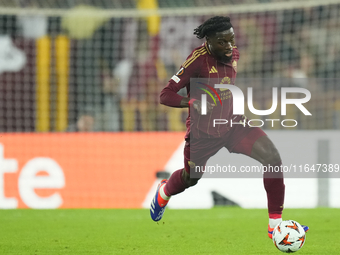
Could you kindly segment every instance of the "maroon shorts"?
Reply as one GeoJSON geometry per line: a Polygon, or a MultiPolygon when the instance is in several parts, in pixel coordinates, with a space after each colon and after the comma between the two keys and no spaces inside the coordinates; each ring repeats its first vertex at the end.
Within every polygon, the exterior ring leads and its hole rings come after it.
{"type": "Polygon", "coordinates": [[[184,152],[184,156],[185,170],[190,174],[190,167],[193,168],[196,166],[205,166],[209,158],[217,153],[223,147],[227,148],[229,152],[234,153],[240,153],[245,155],[250,156],[252,148],[256,140],[261,137],[267,134],[261,129],[257,127],[245,127],[238,125],[232,128],[226,135],[220,138],[209,138],[193,139],[187,140],[185,145],[184,152]]]}

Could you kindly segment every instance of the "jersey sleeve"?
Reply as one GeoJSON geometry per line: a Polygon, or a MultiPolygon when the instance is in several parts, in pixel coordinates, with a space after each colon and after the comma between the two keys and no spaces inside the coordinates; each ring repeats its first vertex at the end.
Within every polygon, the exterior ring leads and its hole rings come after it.
{"type": "Polygon", "coordinates": [[[180,69],[176,74],[172,76],[167,85],[161,92],[160,97],[160,103],[168,106],[175,107],[180,107],[181,100],[185,97],[178,95],[177,93],[179,90],[189,85],[190,83],[190,78],[198,77],[199,71],[202,63],[202,59],[192,53],[182,65],[180,69]]]}

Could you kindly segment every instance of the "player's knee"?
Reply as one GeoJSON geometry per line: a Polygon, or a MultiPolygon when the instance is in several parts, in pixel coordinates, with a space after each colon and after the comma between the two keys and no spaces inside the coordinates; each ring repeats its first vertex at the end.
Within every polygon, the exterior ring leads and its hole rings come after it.
{"type": "Polygon", "coordinates": [[[199,179],[189,179],[188,183],[189,187],[196,185],[198,183],[199,179]]]}
{"type": "Polygon", "coordinates": [[[200,178],[190,178],[190,174],[185,171],[185,170],[184,168],[182,174],[183,180],[186,184],[188,188],[189,187],[193,186],[197,184],[200,178]]]}
{"type": "Polygon", "coordinates": [[[252,156],[257,160],[263,164],[265,165],[270,164],[276,164],[282,161],[279,153],[272,141],[266,136],[263,136],[256,141],[253,147],[252,156]]]}

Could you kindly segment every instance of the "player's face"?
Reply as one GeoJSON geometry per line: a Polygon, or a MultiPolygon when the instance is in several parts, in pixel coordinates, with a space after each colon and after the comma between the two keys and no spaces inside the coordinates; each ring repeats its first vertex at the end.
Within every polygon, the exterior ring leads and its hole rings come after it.
{"type": "Polygon", "coordinates": [[[220,61],[226,63],[230,62],[232,58],[232,55],[233,47],[235,44],[235,36],[233,28],[228,29],[230,30],[221,31],[223,32],[218,32],[213,36],[207,38],[207,42],[211,51],[216,58],[220,61]]]}

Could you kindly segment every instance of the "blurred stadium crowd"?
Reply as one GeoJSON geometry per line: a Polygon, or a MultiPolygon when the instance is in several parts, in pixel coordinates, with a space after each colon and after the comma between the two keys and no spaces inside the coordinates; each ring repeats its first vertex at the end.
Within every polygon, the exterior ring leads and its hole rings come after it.
{"type": "MultiPolygon", "coordinates": [[[[53,0],[45,1],[21,0],[13,1],[1,0],[0,6],[14,9],[13,13],[1,12],[0,17],[0,132],[67,131],[181,131],[185,129],[185,120],[188,109],[172,109],[159,105],[158,95],[169,79],[179,68],[191,51],[204,42],[194,37],[192,30],[212,15],[168,16],[160,16],[150,22],[149,18],[131,17],[105,17],[98,15],[99,10],[117,8],[138,8],[138,1],[81,0],[53,0]],[[65,9],[64,15],[35,15],[19,12],[26,8],[60,8],[65,9]],[[58,100],[67,101],[65,108],[58,106],[58,100]],[[48,106],[39,100],[44,93],[48,106]],[[63,96],[59,89],[61,82],[65,88],[63,96]],[[65,125],[58,124],[61,118],[66,118],[65,125]],[[78,15],[85,12],[86,16],[78,15]]],[[[313,119],[306,119],[297,111],[291,110],[289,118],[301,120],[302,125],[295,127],[302,129],[336,129],[340,127],[340,102],[338,81],[340,77],[340,3],[307,8],[287,9],[259,12],[224,13],[230,17],[235,30],[236,42],[241,57],[237,67],[238,78],[256,79],[260,78],[289,79],[291,86],[308,88],[312,94],[312,100],[306,105],[313,114],[313,119]]],[[[155,3],[160,8],[206,6],[207,1],[199,0],[159,0],[155,3]]],[[[258,109],[268,109],[271,99],[271,85],[261,83],[257,86],[260,92],[257,96],[258,109]]],[[[279,1],[253,0],[215,0],[208,3],[212,6],[246,3],[266,3],[279,1]]],[[[184,96],[186,91],[180,91],[184,96]]]]}

